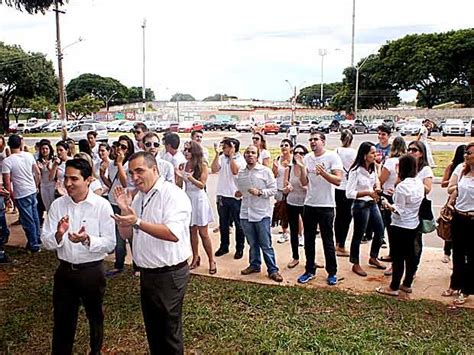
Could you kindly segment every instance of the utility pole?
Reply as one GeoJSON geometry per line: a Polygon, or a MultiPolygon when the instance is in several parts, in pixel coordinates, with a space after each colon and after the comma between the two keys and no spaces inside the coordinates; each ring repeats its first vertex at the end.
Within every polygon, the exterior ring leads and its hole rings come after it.
{"type": "Polygon", "coordinates": [[[355,14],[356,0],[353,0],[353,4],[352,23],[352,36],[351,55],[351,66],[354,67],[354,52],[355,34],[355,14]]]}
{"type": "Polygon", "coordinates": [[[146,95],[145,76],[145,37],[146,23],[146,19],[144,19],[143,22],[142,26],[143,32],[143,74],[142,91],[143,111],[144,114],[146,110],[146,95]]]}
{"type": "Polygon", "coordinates": [[[56,44],[58,64],[58,79],[59,93],[60,119],[64,122],[67,118],[65,103],[65,98],[64,81],[62,63],[63,56],[61,47],[60,32],[60,28],[59,15],[60,13],[64,14],[66,12],[59,10],[58,0],[55,0],[55,9],[52,11],[55,11],[56,23],[56,44]]]}
{"type": "Polygon", "coordinates": [[[321,82],[320,97],[321,107],[324,107],[324,91],[323,87],[324,77],[324,56],[328,55],[327,54],[327,49],[319,49],[318,52],[321,57],[321,82]]]}
{"type": "Polygon", "coordinates": [[[177,93],[176,96],[176,101],[177,107],[176,105],[177,115],[177,122],[180,123],[179,110],[179,103],[180,95],[182,94],[177,93]]]}

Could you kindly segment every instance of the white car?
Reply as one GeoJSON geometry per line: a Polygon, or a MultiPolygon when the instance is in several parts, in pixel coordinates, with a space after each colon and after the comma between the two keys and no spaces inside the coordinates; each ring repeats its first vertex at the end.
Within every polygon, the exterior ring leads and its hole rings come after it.
{"type": "Polygon", "coordinates": [[[316,130],[318,125],[318,121],[316,120],[302,120],[299,126],[299,132],[311,132],[312,130],[316,130]]]}
{"type": "Polygon", "coordinates": [[[101,123],[82,123],[72,128],[70,132],[68,133],[68,137],[74,139],[76,142],[82,139],[87,139],[87,133],[94,130],[97,134],[96,140],[103,142],[108,142],[108,133],[107,129],[105,125],[101,123]]]}
{"type": "Polygon", "coordinates": [[[136,124],[140,121],[125,121],[118,127],[118,131],[121,132],[133,132],[135,124],[136,124]]]}
{"type": "Polygon", "coordinates": [[[168,121],[159,121],[158,123],[157,121],[157,126],[156,131],[159,132],[164,132],[169,131],[170,127],[171,124],[176,122],[168,121]]]}
{"type": "Polygon", "coordinates": [[[369,132],[376,132],[378,127],[384,124],[384,121],[381,119],[377,119],[368,124],[369,132]]]}
{"type": "Polygon", "coordinates": [[[442,129],[442,135],[444,136],[453,135],[457,135],[464,136],[466,131],[466,127],[461,119],[447,119],[442,129]]]}
{"type": "Polygon", "coordinates": [[[62,126],[63,122],[60,120],[54,120],[56,121],[51,121],[49,125],[44,128],[43,128],[45,132],[57,132],[61,131],[62,126]]]}
{"type": "Polygon", "coordinates": [[[418,135],[422,127],[422,124],[423,120],[421,119],[411,119],[400,129],[400,133],[402,136],[409,135],[418,135]]]}
{"type": "Polygon", "coordinates": [[[243,120],[245,121],[241,121],[237,122],[235,127],[237,132],[243,132],[241,131],[251,132],[253,127],[255,126],[255,123],[253,121],[249,120],[243,120]]]}
{"type": "Polygon", "coordinates": [[[147,126],[148,130],[153,132],[157,131],[158,123],[155,121],[146,121],[143,123],[147,126]]]}
{"type": "Polygon", "coordinates": [[[126,121],[120,120],[115,120],[106,123],[106,126],[109,132],[117,132],[119,129],[120,125],[124,123],[126,121]]]}

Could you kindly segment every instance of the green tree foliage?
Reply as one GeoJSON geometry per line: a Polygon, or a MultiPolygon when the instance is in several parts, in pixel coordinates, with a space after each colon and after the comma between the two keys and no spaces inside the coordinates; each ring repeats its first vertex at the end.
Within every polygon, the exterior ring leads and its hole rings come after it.
{"type": "Polygon", "coordinates": [[[85,95],[76,100],[66,103],[66,109],[69,115],[72,115],[76,119],[80,119],[92,114],[93,113],[98,111],[102,106],[102,101],[91,95],[85,95]]]}
{"type": "MultiPolygon", "coordinates": [[[[25,11],[31,14],[35,14],[39,12],[43,13],[56,3],[56,0],[0,0],[0,4],[4,3],[8,6],[13,7],[21,11],[25,11]]],[[[64,5],[65,1],[61,0],[57,0],[59,5],[64,5]]]]}
{"type": "Polygon", "coordinates": [[[203,101],[223,101],[234,100],[238,100],[238,97],[225,94],[214,94],[214,95],[204,98],[203,101]]]}
{"type": "Polygon", "coordinates": [[[103,77],[99,75],[87,73],[88,74],[83,74],[69,82],[66,87],[68,101],[73,101],[78,99],[87,95],[91,95],[102,101],[104,107],[112,104],[122,104],[127,102],[129,94],[128,88],[117,80],[109,77],[103,77]]]}
{"type": "Polygon", "coordinates": [[[453,101],[463,103],[469,106],[473,105],[472,96],[474,81],[474,28],[465,30],[453,31],[442,33],[408,35],[398,40],[389,42],[380,49],[379,54],[387,75],[399,90],[418,90],[418,106],[431,108],[435,105],[446,102],[453,101]]]}
{"type": "MultiPolygon", "coordinates": [[[[142,87],[130,87],[128,90],[128,103],[133,103],[142,102],[142,95],[143,97],[142,91],[142,87]]],[[[154,101],[155,99],[155,95],[152,89],[148,88],[146,88],[145,93],[145,97],[146,101],[154,101]]]]}
{"type": "Polygon", "coordinates": [[[173,95],[170,100],[171,102],[182,101],[195,101],[195,99],[192,95],[188,94],[177,93],[173,95]]]}
{"type": "Polygon", "coordinates": [[[14,104],[16,97],[21,97],[27,99],[37,96],[43,96],[51,100],[57,98],[57,80],[52,62],[45,59],[44,54],[38,53],[25,52],[17,45],[9,46],[0,41],[0,128],[7,132],[9,125],[9,113],[14,104]]]}
{"type": "MultiPolygon", "coordinates": [[[[321,97],[321,84],[320,83],[310,86],[306,87],[302,89],[297,97],[296,101],[301,104],[312,107],[320,107],[321,97]]],[[[337,82],[333,83],[328,83],[323,85],[323,96],[324,102],[330,102],[335,94],[341,90],[342,86],[342,82],[337,82]]]]}

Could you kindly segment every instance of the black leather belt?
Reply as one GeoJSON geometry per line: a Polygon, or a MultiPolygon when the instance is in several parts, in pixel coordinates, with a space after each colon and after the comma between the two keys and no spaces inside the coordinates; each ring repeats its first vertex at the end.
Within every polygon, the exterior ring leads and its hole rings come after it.
{"type": "Polygon", "coordinates": [[[102,264],[103,260],[101,260],[89,262],[77,264],[73,264],[65,261],[64,260],[60,260],[60,267],[61,267],[72,270],[81,270],[94,267],[99,265],[102,264]]]}
{"type": "Polygon", "coordinates": [[[188,265],[187,261],[184,261],[180,263],[175,265],[169,266],[160,267],[156,268],[139,268],[139,270],[144,272],[147,273],[164,273],[178,270],[188,265]]]}

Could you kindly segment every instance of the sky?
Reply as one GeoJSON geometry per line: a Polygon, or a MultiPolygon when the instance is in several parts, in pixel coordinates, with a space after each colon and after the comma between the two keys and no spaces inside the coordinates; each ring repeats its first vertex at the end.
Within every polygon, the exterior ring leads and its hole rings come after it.
{"type": "MultiPolygon", "coordinates": [[[[321,82],[322,73],[324,83],[341,81],[343,69],[351,65],[352,0],[321,1],[317,0],[246,0],[234,1],[200,0],[162,1],[142,0],[69,0],[61,17],[61,39],[64,50],[63,69],[66,83],[83,73],[91,73],[116,78],[127,86],[142,86],[143,66],[143,22],[146,18],[145,38],[146,86],[154,90],[157,99],[168,99],[176,92],[192,94],[198,100],[217,93],[232,95],[244,99],[287,100],[292,94],[291,86],[299,88],[321,82]],[[327,54],[323,57],[319,55],[319,49],[325,49],[327,54]]],[[[356,0],[355,37],[355,62],[375,52],[388,41],[400,38],[408,34],[441,32],[472,27],[473,0],[428,1],[416,0],[356,0]]],[[[0,4],[0,40],[8,44],[20,44],[24,50],[46,53],[57,69],[55,50],[56,41],[54,12],[31,15],[0,4]]],[[[413,93],[404,93],[402,99],[409,100],[415,98],[413,93]]]]}

